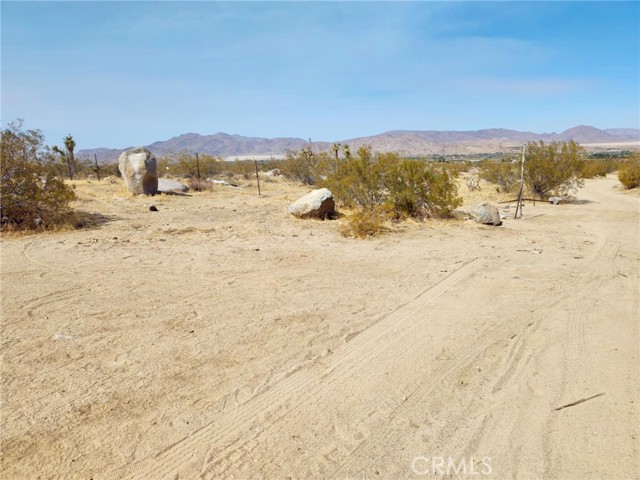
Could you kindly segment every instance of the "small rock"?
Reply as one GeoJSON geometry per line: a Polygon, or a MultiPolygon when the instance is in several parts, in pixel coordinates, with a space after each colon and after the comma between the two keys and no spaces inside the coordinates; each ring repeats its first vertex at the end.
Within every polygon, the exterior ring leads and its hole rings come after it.
{"type": "Polygon", "coordinates": [[[149,208],[150,211],[154,212],[158,212],[157,206],[156,208],[154,205],[151,205],[149,208]]]}

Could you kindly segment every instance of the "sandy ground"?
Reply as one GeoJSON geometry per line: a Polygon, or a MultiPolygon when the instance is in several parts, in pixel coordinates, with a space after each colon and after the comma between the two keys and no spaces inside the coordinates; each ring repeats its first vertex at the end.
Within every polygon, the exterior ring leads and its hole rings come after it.
{"type": "MultiPolygon", "coordinates": [[[[639,252],[640,196],[621,192],[615,177],[587,181],[573,205],[526,204],[524,220],[507,219],[502,227],[484,227],[468,221],[408,223],[381,237],[362,241],[340,237],[337,221],[302,221],[288,217],[285,207],[305,190],[282,182],[265,183],[261,199],[253,188],[222,188],[189,196],[129,197],[120,185],[97,183],[78,185],[79,208],[106,216],[101,227],[70,232],[2,238],[2,390],[1,475],[2,479],[351,478],[490,478],[609,479],[639,478],[639,252]],[[559,410],[563,405],[595,397],[559,410]]],[[[468,201],[490,195],[487,187],[468,201]]]]}

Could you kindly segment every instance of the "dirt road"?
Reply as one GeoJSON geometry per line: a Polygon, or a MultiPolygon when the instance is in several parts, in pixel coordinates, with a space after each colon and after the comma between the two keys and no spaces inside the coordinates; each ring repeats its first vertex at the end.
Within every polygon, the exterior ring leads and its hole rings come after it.
{"type": "MultiPolygon", "coordinates": [[[[404,231],[366,242],[340,238],[333,222],[298,222],[281,213],[297,190],[269,184],[263,200],[245,193],[161,199],[159,217],[143,213],[146,199],[130,199],[113,208],[114,219],[98,230],[4,240],[2,252],[3,336],[2,470],[11,478],[437,478],[447,474],[464,478],[640,478],[638,439],[640,385],[638,314],[640,197],[619,192],[615,178],[588,181],[574,205],[526,205],[524,220],[507,220],[499,229],[458,222],[407,226],[404,231]]],[[[94,198],[84,206],[106,209],[103,198],[94,198]]]]}

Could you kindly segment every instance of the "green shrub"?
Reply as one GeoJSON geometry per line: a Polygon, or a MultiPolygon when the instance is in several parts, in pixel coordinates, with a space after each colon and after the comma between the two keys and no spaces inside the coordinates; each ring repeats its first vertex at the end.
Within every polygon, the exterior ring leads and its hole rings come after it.
{"type": "Polygon", "coordinates": [[[388,173],[388,163],[400,159],[394,154],[379,154],[374,156],[369,147],[360,147],[355,155],[348,159],[342,160],[335,167],[334,172],[321,181],[320,185],[328,188],[342,205],[348,207],[370,208],[383,204],[388,195],[386,180],[388,173]]]}
{"type": "Polygon", "coordinates": [[[61,222],[63,215],[69,211],[69,203],[76,198],[73,190],[66,185],[63,180],[47,168],[46,158],[48,153],[43,146],[44,137],[39,130],[22,131],[22,121],[12,122],[5,130],[0,131],[0,170],[1,174],[0,189],[0,221],[3,228],[26,229],[53,227],[61,222]]]}
{"type": "Polygon", "coordinates": [[[235,161],[224,161],[222,167],[224,172],[230,174],[234,175],[238,175],[247,180],[251,179],[255,179],[256,172],[255,161],[251,160],[237,160],[235,161]]]}
{"type": "Polygon", "coordinates": [[[284,176],[307,185],[315,185],[334,170],[336,166],[336,161],[330,156],[328,152],[313,152],[311,147],[303,148],[300,152],[288,151],[285,160],[284,158],[278,166],[284,176]]]}
{"type": "Polygon", "coordinates": [[[157,160],[157,167],[160,175],[171,175],[180,177],[195,178],[206,178],[221,173],[224,169],[225,162],[212,155],[206,154],[199,154],[196,158],[196,155],[185,151],[176,154],[172,154],[161,157],[157,160]]]}
{"type": "Polygon", "coordinates": [[[461,204],[461,199],[457,195],[456,172],[443,166],[436,166],[420,160],[403,159],[394,153],[372,153],[369,147],[361,147],[355,156],[345,159],[339,160],[327,177],[321,181],[320,185],[329,188],[342,206],[353,208],[358,211],[349,217],[349,235],[361,237],[378,233],[385,218],[398,219],[410,217],[419,219],[451,216],[453,210],[461,204]]]}
{"type": "Polygon", "coordinates": [[[585,178],[606,177],[606,175],[615,171],[617,167],[617,163],[612,159],[584,159],[582,166],[582,177],[585,178]]]}
{"type": "Polygon", "coordinates": [[[628,160],[627,162],[621,163],[618,172],[618,179],[626,189],[636,188],[640,187],[640,155],[636,155],[635,157],[628,160]]]}
{"type": "Polygon", "coordinates": [[[482,162],[479,167],[480,169],[479,176],[488,182],[496,185],[500,191],[507,193],[517,190],[520,184],[520,165],[510,160],[496,162],[488,160],[482,162]]]}
{"type": "Polygon", "coordinates": [[[551,194],[563,196],[575,193],[578,187],[583,186],[582,173],[582,157],[584,150],[575,141],[563,142],[553,142],[548,145],[541,141],[537,143],[529,142],[526,149],[525,172],[525,182],[531,193],[539,198],[544,198],[551,194]]]}
{"type": "Polygon", "coordinates": [[[384,176],[384,188],[389,193],[384,202],[391,207],[390,210],[397,216],[406,216],[416,218],[440,218],[451,217],[453,209],[461,205],[462,201],[457,195],[456,173],[446,168],[437,168],[418,160],[402,159],[395,159],[383,164],[387,172],[384,176]]]}

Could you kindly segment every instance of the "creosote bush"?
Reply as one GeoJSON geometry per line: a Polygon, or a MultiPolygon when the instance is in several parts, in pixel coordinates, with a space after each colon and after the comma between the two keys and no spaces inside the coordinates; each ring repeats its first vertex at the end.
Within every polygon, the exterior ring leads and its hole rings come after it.
{"type": "Polygon", "coordinates": [[[618,172],[618,179],[626,189],[636,188],[640,187],[640,155],[637,154],[627,161],[620,164],[618,172]]]}
{"type": "Polygon", "coordinates": [[[539,198],[544,198],[551,194],[562,196],[574,194],[583,184],[582,173],[583,164],[582,160],[583,148],[574,141],[545,143],[541,141],[537,143],[529,142],[526,149],[525,172],[525,182],[531,193],[539,198]]]}
{"type": "Polygon", "coordinates": [[[330,169],[330,155],[326,152],[313,152],[311,147],[305,147],[300,152],[288,151],[285,160],[284,158],[278,166],[284,176],[307,185],[316,185],[330,169]]]}
{"type": "Polygon", "coordinates": [[[481,163],[479,176],[484,180],[497,186],[497,191],[506,193],[516,191],[520,183],[520,164],[510,160],[500,161],[496,161],[486,160],[481,163]]]}
{"type": "Polygon", "coordinates": [[[39,130],[22,131],[22,121],[16,121],[0,132],[1,137],[0,142],[0,223],[3,228],[24,230],[38,228],[49,228],[58,225],[69,210],[69,203],[76,198],[74,192],[46,164],[48,152],[43,146],[44,138],[39,130]]]}
{"type": "Polygon", "coordinates": [[[617,168],[617,162],[613,159],[584,159],[582,166],[582,177],[585,178],[606,177],[607,174],[614,172],[617,168]]]}
{"type": "Polygon", "coordinates": [[[318,185],[329,188],[342,206],[355,209],[357,211],[349,216],[349,232],[354,236],[372,235],[380,231],[384,219],[401,219],[410,217],[418,219],[450,217],[454,209],[461,204],[461,200],[457,195],[456,172],[444,167],[439,167],[419,160],[403,159],[394,153],[372,153],[369,147],[361,147],[355,156],[329,164],[331,168],[318,185]]]}

